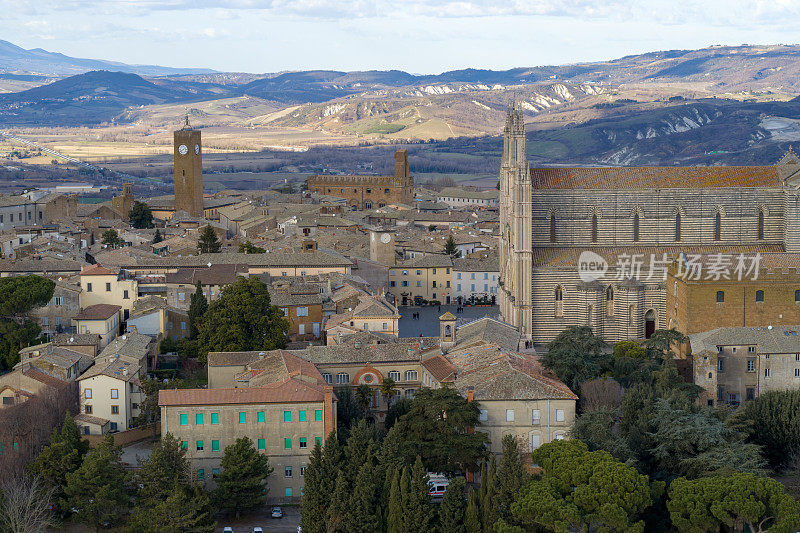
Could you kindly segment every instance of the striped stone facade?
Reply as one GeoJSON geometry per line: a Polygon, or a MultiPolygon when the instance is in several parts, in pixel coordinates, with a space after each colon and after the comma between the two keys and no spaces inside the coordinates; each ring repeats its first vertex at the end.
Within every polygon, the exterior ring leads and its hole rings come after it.
{"type": "Polygon", "coordinates": [[[790,151],[774,166],[743,167],[536,168],[528,170],[523,143],[515,142],[519,135],[518,112],[508,112],[500,182],[500,310],[504,320],[520,328],[536,344],[547,343],[569,326],[589,325],[608,342],[648,337],[653,330],[668,327],[666,282],[660,274],[647,280],[650,259],[674,261],[683,253],[716,254],[800,252],[800,158],[790,151]],[[592,251],[607,261],[609,267],[602,279],[586,282],[578,274],[578,259],[582,251],[592,251]],[[617,258],[638,254],[644,263],[642,274],[633,280],[629,271],[619,272],[617,258]],[[526,205],[516,199],[527,187],[532,201],[526,205]]]}

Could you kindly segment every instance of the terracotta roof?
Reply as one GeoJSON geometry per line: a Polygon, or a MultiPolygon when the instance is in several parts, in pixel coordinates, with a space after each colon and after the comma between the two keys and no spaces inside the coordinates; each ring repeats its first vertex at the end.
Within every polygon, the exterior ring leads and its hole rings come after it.
{"type": "Polygon", "coordinates": [[[118,273],[102,266],[99,262],[97,264],[83,268],[80,273],[81,276],[104,275],[115,275],[118,273]]]}
{"type": "Polygon", "coordinates": [[[105,320],[115,315],[122,307],[118,305],[106,304],[96,304],[87,307],[73,318],[77,320],[105,320]]]}
{"type": "Polygon", "coordinates": [[[163,406],[245,404],[290,403],[321,402],[325,399],[323,386],[309,383],[293,378],[289,378],[283,381],[268,384],[260,387],[240,388],[186,389],[167,389],[159,391],[159,405],[163,406]]]}
{"type": "Polygon", "coordinates": [[[249,269],[247,265],[243,264],[213,264],[209,267],[181,268],[174,273],[167,273],[165,276],[166,283],[175,284],[188,284],[195,285],[198,281],[203,285],[225,285],[234,283],[240,275],[246,274],[249,269]]]}
{"type": "Polygon", "coordinates": [[[440,354],[427,359],[422,362],[422,366],[429,372],[440,382],[452,381],[457,368],[444,356],[440,354]]]}
{"type": "Polygon", "coordinates": [[[84,414],[85,413],[80,413],[74,416],[74,420],[77,422],[83,422],[96,425],[103,426],[110,422],[106,419],[102,418],[84,414]]]}
{"type": "Polygon", "coordinates": [[[577,270],[578,260],[582,252],[587,250],[596,253],[604,258],[612,269],[617,263],[617,258],[622,254],[643,254],[647,266],[652,253],[656,259],[661,259],[666,252],[668,260],[673,260],[679,257],[681,253],[710,255],[719,254],[775,254],[782,255],[783,249],[782,245],[776,244],[765,244],[761,245],[706,245],[620,246],[588,246],[584,247],[564,246],[552,246],[534,247],[532,251],[533,267],[544,266],[564,266],[573,268],[577,270]]]}
{"type": "Polygon", "coordinates": [[[98,345],[101,337],[97,334],[84,334],[76,333],[72,334],[68,333],[62,333],[54,336],[53,339],[52,344],[56,346],[63,346],[76,345],[81,346],[98,345]]]}
{"type": "Polygon", "coordinates": [[[530,168],[533,189],[636,189],[671,188],[766,187],[780,187],[782,183],[776,166],[749,166],[711,167],[613,167],[593,168],[575,167],[553,168],[530,168]]]}
{"type": "Polygon", "coordinates": [[[46,385],[54,387],[60,387],[66,385],[66,382],[52,376],[46,374],[38,370],[33,369],[29,369],[25,371],[24,370],[23,375],[40,382],[46,385]]]}

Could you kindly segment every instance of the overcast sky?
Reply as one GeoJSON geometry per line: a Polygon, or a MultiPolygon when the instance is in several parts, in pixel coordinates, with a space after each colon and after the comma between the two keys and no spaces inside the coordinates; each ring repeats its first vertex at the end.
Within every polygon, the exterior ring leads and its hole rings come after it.
{"type": "Polygon", "coordinates": [[[329,69],[350,70],[375,69],[399,69],[414,73],[434,73],[468,67],[496,69],[610,59],[624,55],[664,49],[697,48],[715,44],[767,44],[800,42],[800,0],[318,0],[0,0],[0,38],[26,48],[43,48],[72,56],[178,67],[202,67],[225,71],[270,72],[285,70],[329,69]]]}

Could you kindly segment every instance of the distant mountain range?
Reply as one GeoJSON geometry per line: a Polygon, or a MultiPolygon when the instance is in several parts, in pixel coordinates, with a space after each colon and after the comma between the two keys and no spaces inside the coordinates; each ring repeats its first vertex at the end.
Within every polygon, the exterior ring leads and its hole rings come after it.
{"type": "Polygon", "coordinates": [[[132,122],[159,132],[177,124],[187,110],[198,127],[240,128],[291,131],[295,139],[304,132],[328,139],[348,137],[348,142],[434,140],[498,135],[509,103],[514,99],[525,113],[529,132],[529,155],[537,164],[677,164],[760,163],[772,161],[787,144],[800,142],[800,46],[779,45],[721,47],[653,52],[602,62],[497,70],[463,69],[432,75],[414,75],[399,70],[350,72],[325,70],[256,74],[128,65],[98,60],[77,59],[41,50],[26,50],[0,40],[0,92],[0,125],[74,126],[132,122]]]}
{"type": "Polygon", "coordinates": [[[35,74],[47,76],[67,76],[82,73],[93,70],[110,70],[133,73],[150,76],[158,76],[188,73],[209,73],[214,71],[210,69],[186,69],[147,65],[130,65],[123,63],[103,60],[75,58],[59,53],[51,52],[39,48],[27,50],[7,41],[0,40],[0,73],[23,74],[35,74]]]}

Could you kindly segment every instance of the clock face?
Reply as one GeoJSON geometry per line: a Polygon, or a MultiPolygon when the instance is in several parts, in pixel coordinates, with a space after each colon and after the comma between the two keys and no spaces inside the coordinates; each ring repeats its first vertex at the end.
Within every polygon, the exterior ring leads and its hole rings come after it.
{"type": "Polygon", "coordinates": [[[387,244],[390,242],[391,238],[389,234],[388,233],[384,233],[381,237],[381,241],[385,244],[387,244]]]}
{"type": "Polygon", "coordinates": [[[187,146],[182,144],[182,145],[179,146],[178,150],[181,155],[186,155],[188,152],[188,148],[187,146]]]}
{"type": "Polygon", "coordinates": [[[199,144],[196,144],[194,148],[196,156],[197,155],[199,155],[200,151],[200,149],[199,144]]]}

